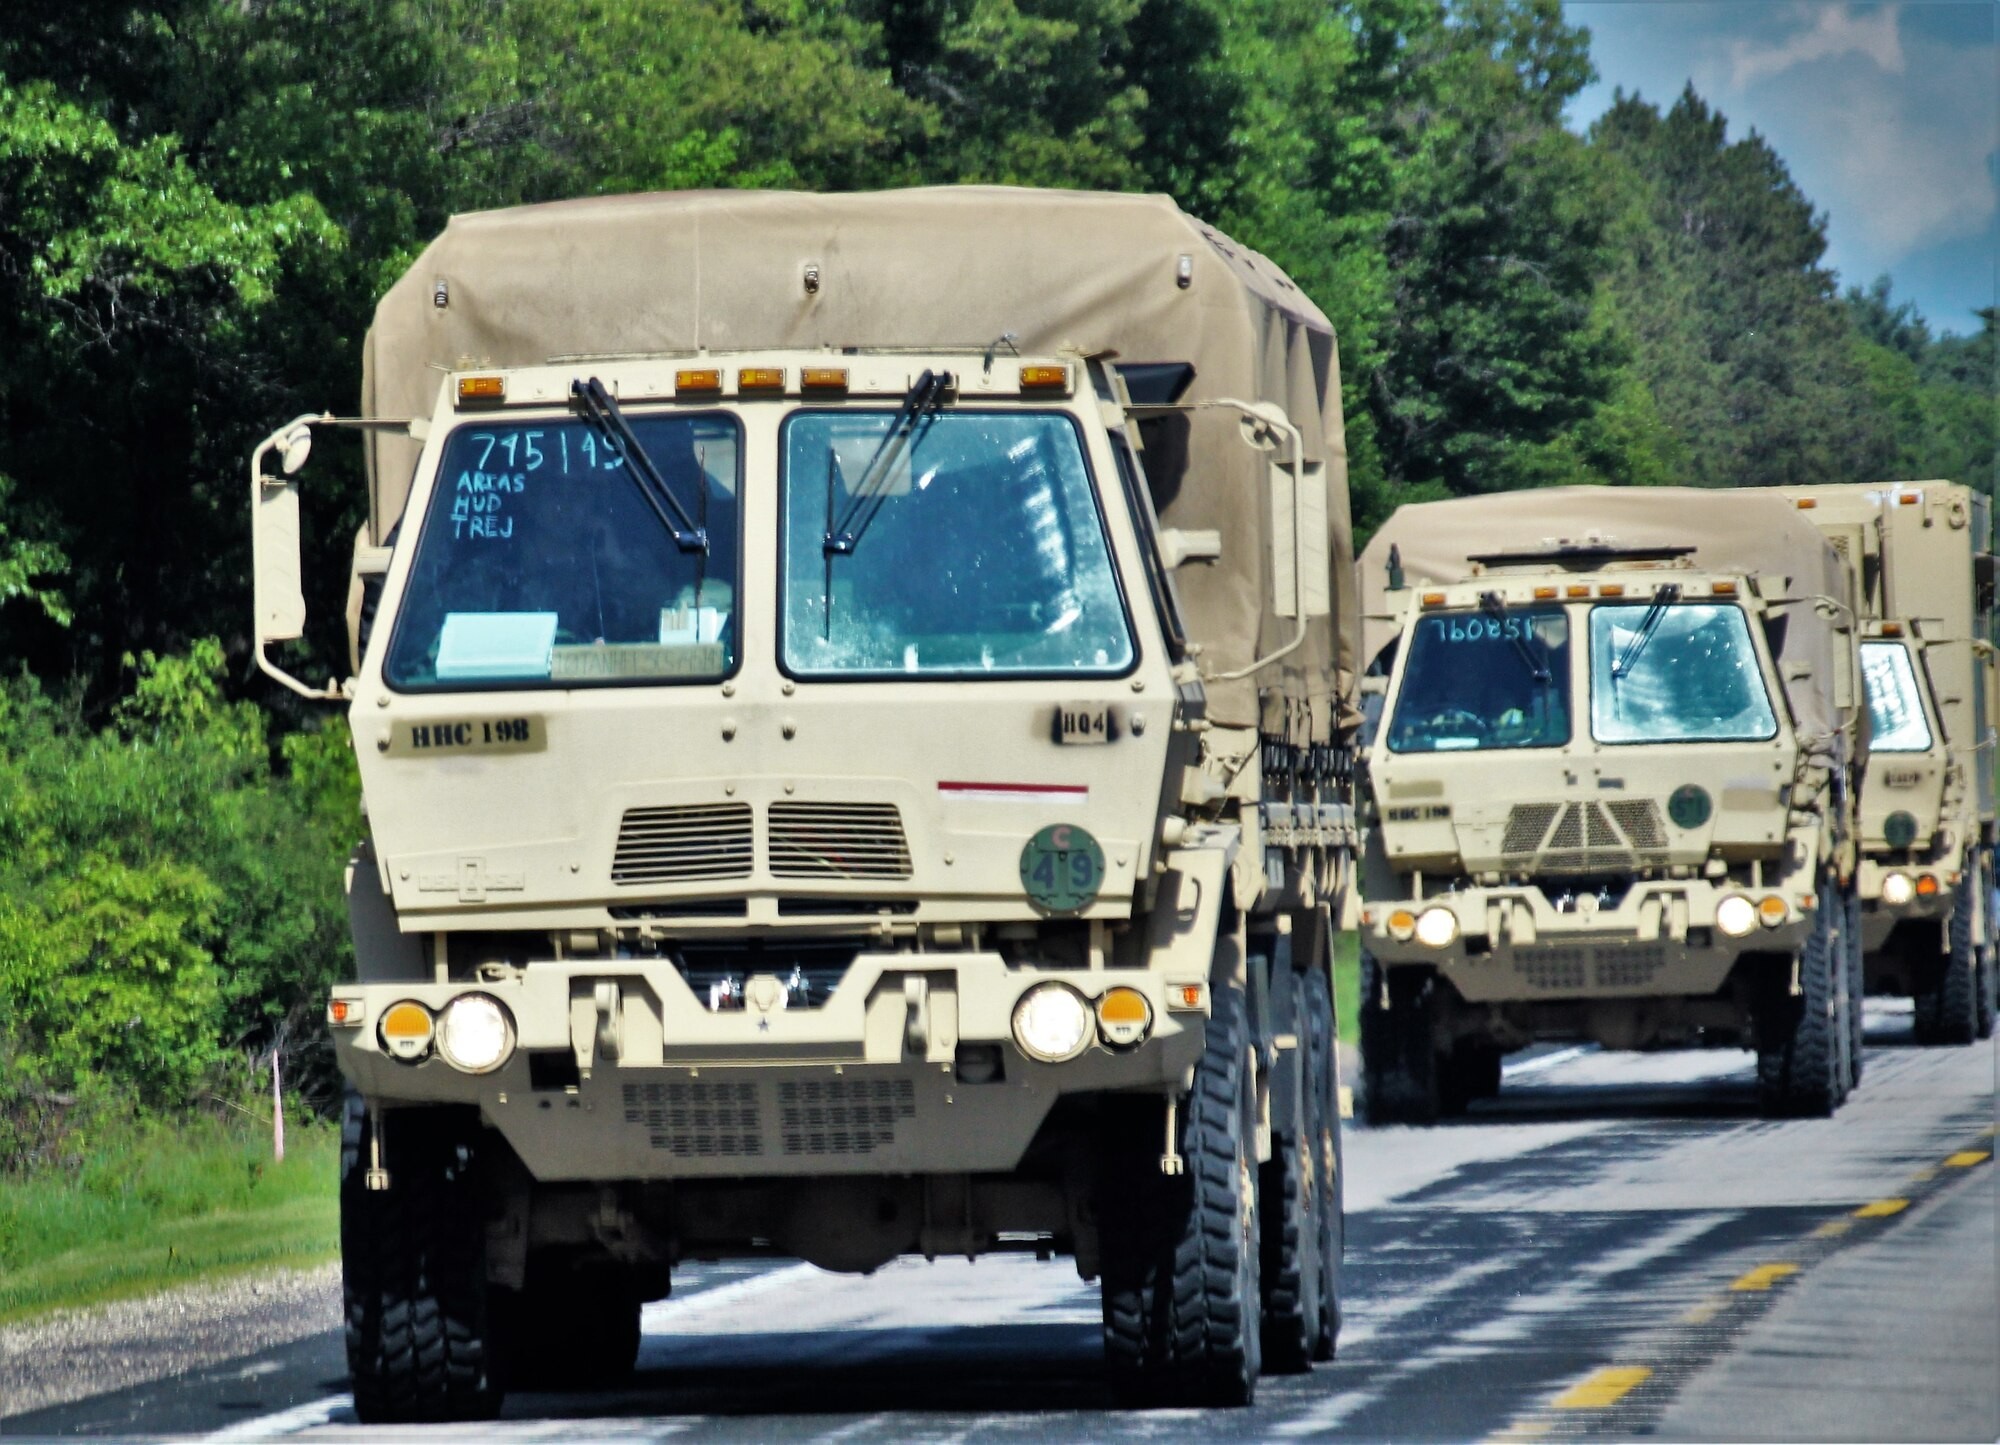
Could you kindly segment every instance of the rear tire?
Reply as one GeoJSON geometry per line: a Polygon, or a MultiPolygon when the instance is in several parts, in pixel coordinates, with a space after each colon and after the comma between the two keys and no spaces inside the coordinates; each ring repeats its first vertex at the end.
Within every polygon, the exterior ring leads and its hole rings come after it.
{"type": "Polygon", "coordinates": [[[1305,978],[1304,1012],[1312,1064],[1310,1102],[1313,1115],[1311,1138],[1317,1186],[1320,1279],[1318,1320],[1311,1353],[1315,1362],[1335,1359],[1342,1314],[1341,1293],[1341,1266],[1344,1247],[1344,1185],[1338,1039],[1330,982],[1324,969],[1315,969],[1305,978]]]}
{"type": "Polygon", "coordinates": [[[377,1192],[365,1188],[371,1126],[364,1109],[348,1122],[354,1148],[343,1147],[340,1186],[345,1341],[356,1413],[365,1424],[482,1420],[496,1413],[502,1397],[494,1376],[485,1268],[483,1215],[476,1186],[478,1125],[460,1110],[408,1109],[395,1113],[382,1141],[391,1187],[377,1192]]]}
{"type": "Polygon", "coordinates": [[[1260,1241],[1253,1134],[1255,1095],[1242,990],[1219,982],[1211,988],[1212,1011],[1193,1087],[1180,1110],[1179,1145],[1185,1172],[1164,1177],[1142,1151],[1125,1150],[1126,1168],[1113,1168],[1103,1180],[1099,1206],[1104,1334],[1108,1372],[1121,1397],[1135,1404],[1248,1405],[1260,1367],[1260,1241]]]}
{"type": "Polygon", "coordinates": [[[1434,979],[1428,968],[1388,968],[1364,953],[1362,959],[1361,1039],[1367,1116],[1372,1125],[1400,1124],[1425,1125],[1435,1123],[1448,1102],[1441,1087],[1440,1060],[1433,1043],[1434,979]]]}
{"type": "Polygon", "coordinates": [[[1843,938],[1848,974],[1848,998],[1850,1018],[1851,1085],[1858,1086],[1865,1068],[1865,951],[1862,932],[1862,910],[1858,889],[1852,888],[1845,894],[1843,938]]]}
{"type": "Polygon", "coordinates": [[[1832,886],[1822,885],[1813,925],[1797,962],[1802,996],[1793,997],[1786,986],[1773,987],[1766,996],[1758,1021],[1758,1083],[1760,1104],[1766,1114],[1783,1117],[1825,1117],[1833,1114],[1841,1096],[1840,1035],[1849,1025],[1837,1010],[1838,972],[1844,980],[1846,959],[1836,959],[1834,912],[1839,900],[1832,886]]]}

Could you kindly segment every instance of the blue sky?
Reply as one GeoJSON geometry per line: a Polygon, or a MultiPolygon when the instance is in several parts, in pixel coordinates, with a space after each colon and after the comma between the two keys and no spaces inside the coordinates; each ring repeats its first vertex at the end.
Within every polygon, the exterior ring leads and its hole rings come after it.
{"type": "Polygon", "coordinates": [[[1571,104],[1570,119],[1580,129],[1610,104],[1615,86],[1667,108],[1688,82],[1729,119],[1732,140],[1754,129],[1783,157],[1800,188],[1828,218],[1828,261],[1846,287],[1890,272],[1898,299],[1914,300],[1935,330],[1975,331],[1974,307],[1996,304],[2000,247],[2000,4],[1993,0],[1915,0],[1886,4],[1829,3],[1825,0],[1564,0],[1565,16],[1589,29],[1600,80],[1571,104]]]}

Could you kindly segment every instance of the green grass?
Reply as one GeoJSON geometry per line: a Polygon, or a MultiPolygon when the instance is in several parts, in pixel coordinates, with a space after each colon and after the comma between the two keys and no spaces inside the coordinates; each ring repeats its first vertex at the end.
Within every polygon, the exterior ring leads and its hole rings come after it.
{"type": "Polygon", "coordinates": [[[1335,944],[1334,994],[1338,1035],[1344,1045],[1359,1046],[1360,976],[1358,935],[1350,931],[1336,933],[1335,944]]]}
{"type": "Polygon", "coordinates": [[[0,1180],[0,1324],[55,1309],[141,1294],[194,1280],[273,1267],[313,1265],[336,1257],[338,1228],[335,1183],[338,1136],[330,1126],[292,1128],[284,1165],[272,1163],[267,1132],[198,1118],[182,1122],[125,1126],[97,1142],[77,1166],[24,1179],[0,1180]]]}

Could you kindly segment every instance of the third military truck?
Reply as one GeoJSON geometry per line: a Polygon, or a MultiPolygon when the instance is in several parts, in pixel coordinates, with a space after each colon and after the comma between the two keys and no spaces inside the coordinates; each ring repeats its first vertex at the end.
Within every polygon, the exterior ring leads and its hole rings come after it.
{"type": "Polygon", "coordinates": [[[1861,982],[1855,793],[1867,755],[1849,574],[1831,546],[1787,499],[1774,494],[1673,489],[1564,488],[1403,506],[1371,541],[1361,563],[1369,703],[1375,716],[1357,790],[1364,831],[1358,913],[1364,962],[1361,1021],[1367,1113],[1380,1122],[1427,1122],[1499,1090],[1503,1055],[1539,1039],[1583,1040],[1622,1050],[1708,1043],[1755,1049],[1761,1102],[1772,1113],[1828,1114],[1853,1083],[1861,982]]]}
{"type": "Polygon", "coordinates": [[[1784,495],[1830,539],[1850,571],[1861,615],[1860,659],[1872,726],[1870,754],[1861,790],[1861,855],[1858,877],[1868,992],[1912,997],[1918,1042],[1965,1044],[1992,1034],[2000,976],[1995,957],[1994,883],[1996,674],[1993,644],[1993,574],[1991,501],[1968,486],[1939,480],[1789,488],[1784,495]]]}
{"type": "Polygon", "coordinates": [[[348,1356],[364,1420],[472,1417],[513,1387],[612,1380],[633,1367],[641,1311],[688,1261],[782,1256],[864,1273],[905,1255],[1063,1254],[1101,1283],[1106,1360],[1126,1397],[1244,1403],[1261,1368],[1299,1370],[1332,1352],[1339,1318],[1340,1159],[1328,928],[1352,851],[1346,792],[1355,612],[1336,348],[1324,316],[1278,268],[1158,198],[967,188],[839,197],[729,192],[596,199],[456,218],[381,301],[367,342],[362,417],[304,416],[272,433],[253,458],[259,655],[274,678],[347,705],[368,817],[348,878],[357,972],[332,990],[328,1018],[352,1096],[340,1194],[348,1356]],[[267,648],[302,634],[298,473],[316,439],[346,424],[366,439],[368,500],[351,570],[351,679],[313,688],[267,648]]]}

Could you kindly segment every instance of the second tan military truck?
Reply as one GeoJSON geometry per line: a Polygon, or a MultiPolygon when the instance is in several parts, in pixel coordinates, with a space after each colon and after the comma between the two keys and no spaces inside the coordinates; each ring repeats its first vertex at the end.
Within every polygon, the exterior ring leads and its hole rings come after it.
{"type": "Polygon", "coordinates": [[[1872,723],[1871,751],[1860,792],[1861,856],[1858,877],[1868,992],[1913,997],[1915,1035],[1920,1042],[1964,1044],[1992,1035],[2000,974],[1995,955],[1994,887],[1996,674],[1993,644],[1992,502],[1968,486],[1939,480],[1786,489],[1785,496],[1830,539],[1849,569],[1862,617],[1861,666],[1872,723]]]}
{"type": "Polygon", "coordinates": [[[1355,620],[1336,350],[1324,315],[1277,268],[1159,198],[972,188],[837,197],[729,192],[611,198],[457,217],[380,302],[364,359],[369,518],[353,555],[353,678],[314,690],[267,650],[301,634],[297,471],[331,416],[281,426],[253,457],[259,654],[272,677],[348,705],[369,823],[348,875],[357,974],[333,989],[328,1018],[354,1097],[341,1191],[348,1358],[363,1419],[460,1418],[491,1410],[508,1387],[610,1380],[633,1366],[641,1309],[687,1261],[785,1256],[864,1273],[903,1255],[1065,1254],[1101,1286],[1107,1364],[1127,1397],[1244,1403],[1261,1368],[1301,1370],[1335,1346],[1342,1229],[1328,922],[1351,855],[1345,755],[1355,620]]]}
{"type": "Polygon", "coordinates": [[[1760,1099],[1773,1114],[1828,1114],[1853,1083],[1853,1017],[1861,978],[1856,903],[1856,785],[1867,757],[1848,573],[1824,538],[1781,496],[1678,489],[1567,488],[1403,506],[1372,540],[1361,561],[1368,689],[1380,703],[1357,789],[1364,831],[1359,910],[1364,966],[1361,1026],[1367,1113],[1378,1122],[1427,1122],[1499,1089],[1503,1054],[1540,1039],[1588,1040],[1619,1050],[1722,1043],[1756,1050],[1760,1099]]]}

